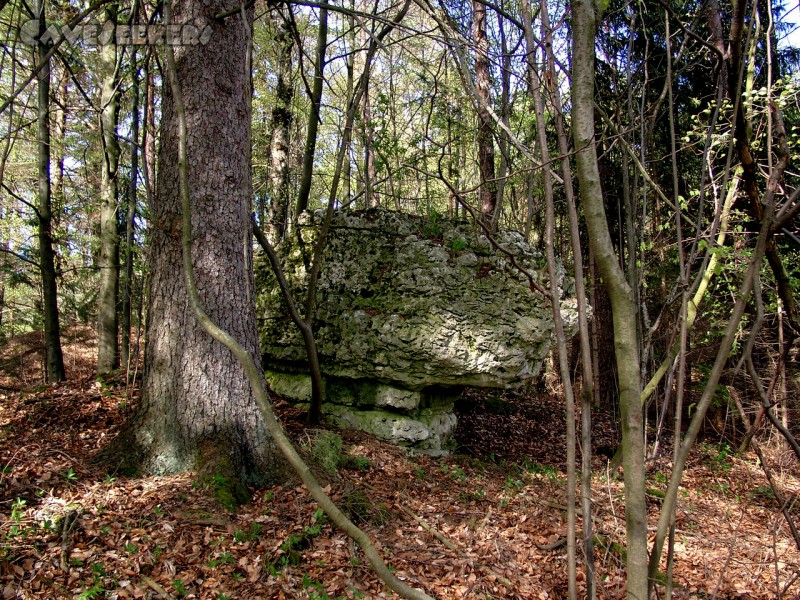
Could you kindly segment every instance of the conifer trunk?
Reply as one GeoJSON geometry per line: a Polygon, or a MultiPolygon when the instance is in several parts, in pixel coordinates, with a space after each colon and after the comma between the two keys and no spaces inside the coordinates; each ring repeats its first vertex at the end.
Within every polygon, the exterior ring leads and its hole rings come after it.
{"type": "MultiPolygon", "coordinates": [[[[204,460],[225,461],[225,473],[255,484],[272,482],[278,474],[275,449],[256,404],[244,370],[232,353],[203,331],[190,306],[183,274],[178,156],[178,119],[170,87],[163,86],[162,132],[150,254],[151,274],[142,401],[132,429],[140,466],[148,472],[163,473],[205,468],[204,460]]],[[[252,8],[244,24],[240,12],[221,20],[210,21],[214,30],[207,45],[175,46],[177,70],[187,117],[187,147],[192,223],[192,257],[200,299],[210,318],[229,333],[259,362],[255,311],[250,222],[251,189],[250,150],[251,97],[247,58],[248,36],[252,23],[252,8]]],[[[208,5],[198,0],[174,3],[173,23],[179,25],[222,12],[232,7],[229,2],[217,0],[208,5]]]]}

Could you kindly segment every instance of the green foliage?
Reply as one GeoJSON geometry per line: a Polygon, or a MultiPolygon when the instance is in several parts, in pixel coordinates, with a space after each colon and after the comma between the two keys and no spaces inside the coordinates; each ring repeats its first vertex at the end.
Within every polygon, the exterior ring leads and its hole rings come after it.
{"type": "Polygon", "coordinates": [[[423,220],[420,225],[420,235],[428,239],[437,240],[441,237],[443,229],[441,223],[442,216],[437,212],[435,208],[429,207],[427,220],[423,220]]]}
{"type": "Polygon", "coordinates": [[[249,493],[244,485],[237,478],[231,477],[227,477],[221,474],[216,474],[206,480],[205,484],[211,488],[213,497],[223,507],[229,510],[233,510],[249,501],[249,493]]]}
{"type": "Polygon", "coordinates": [[[328,430],[320,430],[313,433],[306,441],[303,446],[312,463],[329,476],[338,476],[338,468],[349,468],[364,470],[370,469],[372,465],[368,457],[348,453],[343,451],[343,444],[341,436],[328,430]]]}
{"type": "Polygon", "coordinates": [[[524,462],[524,468],[529,472],[535,475],[543,476],[551,482],[558,482],[561,478],[557,469],[549,465],[543,465],[536,463],[531,463],[526,459],[524,462]]]}
{"type": "Polygon", "coordinates": [[[249,529],[245,530],[237,529],[234,534],[234,541],[241,542],[253,541],[259,538],[263,532],[264,527],[261,523],[255,522],[250,525],[249,529]]]}
{"type": "Polygon", "coordinates": [[[317,509],[314,514],[312,524],[304,527],[301,532],[290,535],[280,546],[275,556],[265,562],[266,570],[272,575],[276,575],[285,567],[289,565],[299,565],[302,560],[302,554],[312,543],[314,538],[320,535],[324,526],[329,522],[321,509],[317,509]]]}
{"type": "Polygon", "coordinates": [[[24,513],[27,501],[18,497],[12,504],[11,518],[17,525],[21,522],[22,516],[24,513]]]}
{"type": "Polygon", "coordinates": [[[93,584],[81,593],[75,596],[76,600],[90,600],[102,597],[107,597],[109,592],[116,588],[117,584],[116,579],[110,578],[106,571],[103,563],[94,563],[91,568],[93,579],[93,584]]]}
{"type": "Polygon", "coordinates": [[[179,597],[184,597],[188,595],[189,591],[186,586],[185,582],[180,578],[175,578],[172,582],[173,587],[175,594],[179,597]]]}
{"type": "Polygon", "coordinates": [[[464,492],[460,493],[461,500],[474,501],[479,501],[485,499],[486,494],[484,488],[479,488],[471,492],[464,492]]]}
{"type": "Polygon", "coordinates": [[[439,469],[445,474],[450,475],[453,479],[462,483],[467,482],[467,477],[465,473],[461,467],[456,465],[449,466],[444,465],[439,469]]]}
{"type": "Polygon", "coordinates": [[[381,503],[379,506],[375,507],[364,490],[356,489],[346,494],[341,502],[341,509],[354,523],[358,524],[369,523],[377,525],[383,525],[389,522],[391,518],[391,514],[385,504],[381,503]]]}
{"type": "Polygon", "coordinates": [[[368,470],[372,466],[371,462],[367,457],[361,456],[347,456],[347,465],[355,468],[359,470],[368,470]]]}
{"type": "MultiPolygon", "coordinates": [[[[17,538],[25,538],[30,532],[32,528],[26,524],[24,517],[27,501],[18,497],[12,503],[10,516],[11,526],[8,531],[3,537],[10,542],[17,538]]],[[[0,562],[11,559],[13,555],[11,543],[0,543],[0,562]]]]}
{"type": "Polygon", "coordinates": [[[449,248],[450,252],[456,253],[467,248],[468,244],[467,240],[462,237],[458,237],[450,241],[449,248]]]}
{"type": "Polygon", "coordinates": [[[236,562],[236,560],[233,556],[230,551],[226,551],[221,553],[216,557],[208,561],[206,564],[209,568],[215,568],[221,565],[231,564],[236,562]]]}
{"type": "Polygon", "coordinates": [[[311,458],[314,464],[327,474],[331,476],[336,476],[338,468],[342,462],[342,437],[335,433],[327,430],[319,430],[314,433],[305,445],[305,449],[311,458]]]}
{"type": "Polygon", "coordinates": [[[504,484],[504,489],[508,491],[518,491],[525,487],[525,483],[520,479],[515,478],[513,475],[508,475],[504,484]]]}
{"type": "Polygon", "coordinates": [[[750,495],[754,498],[756,498],[770,502],[774,502],[775,498],[775,493],[772,487],[768,485],[762,485],[764,486],[759,486],[750,491],[750,495]]]}
{"type": "Polygon", "coordinates": [[[102,581],[95,577],[95,582],[91,587],[77,595],[76,600],[92,600],[100,597],[105,594],[106,590],[104,585],[102,581]]]}
{"type": "MultiPolygon", "coordinates": [[[[308,595],[309,599],[314,600],[346,600],[348,596],[340,596],[332,597],[328,594],[324,584],[313,579],[306,573],[304,573],[301,585],[308,595]]],[[[354,598],[364,598],[363,594],[355,590],[354,598]]]]}
{"type": "Polygon", "coordinates": [[[718,472],[725,472],[730,471],[733,465],[732,462],[733,453],[729,444],[725,443],[714,445],[703,443],[699,446],[706,465],[712,470],[718,472]]]}
{"type": "MultiPolygon", "coordinates": [[[[710,376],[712,367],[710,365],[701,364],[694,366],[699,375],[698,381],[694,382],[693,387],[696,392],[701,393],[705,388],[710,376]]],[[[730,400],[730,393],[725,385],[721,384],[717,384],[714,393],[712,401],[712,406],[716,408],[723,408],[727,406],[730,400]]],[[[688,410],[691,415],[695,405],[691,404],[688,410]]]]}

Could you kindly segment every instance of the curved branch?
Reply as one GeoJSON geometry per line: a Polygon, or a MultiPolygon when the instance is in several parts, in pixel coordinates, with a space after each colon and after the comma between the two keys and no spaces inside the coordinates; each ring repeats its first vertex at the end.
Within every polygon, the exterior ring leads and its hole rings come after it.
{"type": "MultiPolygon", "coordinates": [[[[243,367],[250,382],[255,400],[267,427],[276,444],[308,489],[311,495],[336,525],[359,544],[376,573],[387,586],[404,598],[415,600],[434,600],[421,590],[414,589],[397,579],[384,562],[368,536],[359,528],[336,506],[317,481],[284,432],[271,407],[260,370],[247,350],[243,347],[228,333],[216,325],[203,309],[197,288],[191,258],[191,220],[187,154],[186,114],[182,98],[173,48],[166,44],[167,74],[178,119],[178,164],[180,193],[182,206],[182,241],[184,274],[190,305],[198,322],[206,333],[230,350],[243,367]]],[[[170,7],[168,1],[165,6],[165,22],[170,23],[170,7]]]]}

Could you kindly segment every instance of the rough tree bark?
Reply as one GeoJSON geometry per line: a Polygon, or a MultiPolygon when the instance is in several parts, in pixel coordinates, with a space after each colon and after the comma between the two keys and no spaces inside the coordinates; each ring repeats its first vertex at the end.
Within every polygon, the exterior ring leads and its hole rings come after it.
{"type": "MultiPolygon", "coordinates": [[[[178,164],[178,118],[170,86],[163,86],[162,128],[156,201],[152,217],[151,271],[142,402],[125,440],[136,445],[138,465],[147,472],[162,473],[211,468],[255,485],[273,481],[282,476],[283,464],[276,459],[276,449],[256,405],[245,371],[230,351],[201,330],[189,303],[182,267],[180,175],[178,164]]],[[[177,74],[182,86],[188,124],[187,138],[192,211],[192,256],[200,298],[209,316],[229,333],[258,361],[249,214],[251,199],[250,140],[251,98],[247,59],[248,35],[253,19],[251,8],[244,24],[242,14],[208,22],[214,29],[207,45],[177,46],[177,74]]],[[[200,0],[175,2],[173,23],[180,25],[231,9],[230,1],[214,0],[209,6],[200,0]]]]}

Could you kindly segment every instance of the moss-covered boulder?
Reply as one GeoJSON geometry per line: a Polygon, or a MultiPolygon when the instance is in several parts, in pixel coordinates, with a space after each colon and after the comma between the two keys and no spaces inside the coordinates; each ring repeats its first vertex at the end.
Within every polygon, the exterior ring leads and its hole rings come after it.
{"type": "MultiPolygon", "coordinates": [[[[548,299],[532,289],[527,278],[512,262],[507,253],[496,250],[484,234],[473,226],[434,216],[426,218],[377,209],[366,211],[337,211],[332,221],[316,294],[315,331],[323,374],[339,386],[348,381],[360,382],[359,397],[369,397],[363,382],[384,384],[385,403],[336,403],[352,412],[359,408],[410,417],[426,426],[431,440],[447,429],[429,414],[422,418],[425,402],[418,393],[433,388],[469,386],[512,388],[537,375],[552,343],[553,325],[548,299]]],[[[299,374],[307,372],[306,352],[300,335],[291,320],[267,260],[257,262],[257,298],[261,345],[265,367],[274,373],[299,374]]],[[[303,214],[298,228],[302,244],[293,236],[276,249],[299,307],[305,305],[309,261],[324,216],[322,212],[303,214]]],[[[515,231],[499,232],[497,242],[544,288],[550,285],[543,273],[544,259],[515,231]]],[[[370,422],[362,427],[384,438],[386,429],[402,430],[408,423],[391,423],[379,415],[363,415],[370,422]]],[[[304,378],[283,378],[280,387],[293,387],[290,397],[307,400],[310,387],[304,378]]],[[[574,300],[564,299],[560,310],[569,331],[577,323],[574,300]]],[[[408,425],[408,438],[425,435],[408,425]]],[[[341,413],[343,409],[327,408],[327,414],[341,413]]],[[[442,409],[436,415],[450,414],[442,409]]]]}

